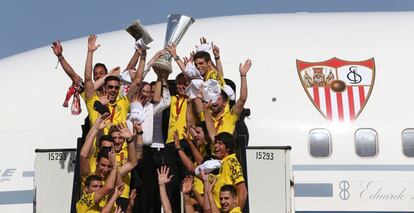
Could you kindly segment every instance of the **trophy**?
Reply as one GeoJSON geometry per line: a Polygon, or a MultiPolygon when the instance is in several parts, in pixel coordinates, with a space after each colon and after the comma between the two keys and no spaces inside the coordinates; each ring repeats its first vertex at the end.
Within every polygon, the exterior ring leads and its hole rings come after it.
{"type": "MultiPolygon", "coordinates": [[[[177,45],[189,27],[195,20],[191,17],[180,14],[170,14],[168,17],[166,34],[164,47],[166,48],[167,46],[172,44],[177,45]]],[[[171,58],[171,54],[168,54],[164,55],[155,61],[152,65],[154,68],[160,70],[164,72],[171,73],[172,71],[171,58]]]]}
{"type": "Polygon", "coordinates": [[[135,38],[136,42],[137,42],[136,45],[139,46],[143,47],[145,49],[149,49],[148,44],[153,41],[152,37],[150,35],[140,23],[139,20],[135,20],[129,27],[125,29],[131,36],[135,38]]]}

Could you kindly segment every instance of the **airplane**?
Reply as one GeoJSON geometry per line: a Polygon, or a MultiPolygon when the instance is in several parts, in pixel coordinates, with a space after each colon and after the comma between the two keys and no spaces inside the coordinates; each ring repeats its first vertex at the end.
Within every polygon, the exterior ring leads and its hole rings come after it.
{"type": "MultiPolygon", "coordinates": [[[[294,207],[296,212],[414,212],[414,125],[412,91],[414,47],[414,12],[358,12],[354,13],[304,13],[245,15],[199,19],[187,31],[177,49],[179,56],[187,56],[202,35],[220,46],[224,70],[224,77],[233,80],[237,89],[240,84],[238,65],[249,57],[254,64],[247,77],[249,93],[246,105],[251,111],[251,115],[245,120],[249,131],[249,146],[291,146],[291,160],[295,189],[294,207]]],[[[48,45],[0,60],[0,67],[2,71],[1,104],[2,119],[0,133],[3,147],[0,151],[0,212],[33,212],[33,185],[35,149],[75,148],[77,138],[81,136],[81,126],[87,114],[83,102],[81,115],[71,115],[70,109],[61,107],[70,83],[48,45]]],[[[104,62],[109,69],[120,65],[123,69],[133,52],[134,39],[124,30],[98,34],[97,43],[103,45],[95,52],[94,62],[104,62]]],[[[87,48],[87,37],[63,42],[64,56],[82,77],[87,48]]],[[[150,56],[163,47],[166,24],[162,23],[145,27],[154,39],[148,54],[150,56]]],[[[179,71],[178,67],[173,63],[172,79],[179,71]]],[[[155,74],[149,73],[148,80],[155,80],[155,74]]]]}

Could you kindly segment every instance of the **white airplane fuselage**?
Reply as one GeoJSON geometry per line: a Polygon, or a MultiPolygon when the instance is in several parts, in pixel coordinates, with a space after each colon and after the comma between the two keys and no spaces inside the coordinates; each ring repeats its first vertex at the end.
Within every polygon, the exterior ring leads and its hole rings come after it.
{"type": "MultiPolygon", "coordinates": [[[[414,208],[414,158],[406,156],[403,151],[402,135],[404,130],[414,128],[412,89],[414,48],[414,13],[408,12],[376,13],[332,13],[312,14],[308,13],[253,15],[210,18],[197,20],[184,36],[177,48],[178,56],[187,56],[202,35],[219,46],[224,69],[224,77],[235,81],[238,96],[240,81],[238,65],[249,57],[254,63],[247,76],[249,94],[245,107],[251,108],[251,116],[245,120],[250,132],[249,146],[292,146],[291,158],[295,185],[295,208],[297,212],[316,211],[334,212],[339,211],[412,212],[414,208]],[[312,156],[309,135],[313,129],[327,132],[330,137],[328,155],[324,157],[312,156]],[[377,136],[373,155],[363,158],[356,144],[356,132],[360,129],[374,132],[377,136]],[[334,72],[334,80],[340,80],[352,89],[333,93],[326,79],[330,71],[334,72]],[[314,80],[321,67],[325,85],[317,85],[314,80]],[[304,78],[305,68],[312,79],[314,85],[306,85],[304,78]],[[371,59],[370,65],[357,63],[371,59]],[[308,62],[307,66],[301,66],[299,61],[308,62]],[[333,58],[337,62],[328,62],[333,58]]],[[[2,76],[0,110],[3,114],[0,131],[3,147],[0,151],[0,212],[32,212],[34,150],[40,148],[75,148],[77,137],[81,136],[81,126],[87,114],[86,107],[82,103],[82,114],[78,116],[70,115],[70,109],[62,107],[66,92],[71,83],[60,66],[55,70],[57,60],[50,47],[44,47],[0,60],[2,76]]],[[[134,39],[123,30],[98,35],[97,43],[102,45],[94,54],[94,63],[103,61],[109,69],[119,65],[123,70],[133,53],[134,39]]],[[[83,76],[87,47],[87,38],[62,42],[65,57],[79,75],[83,76]]],[[[163,47],[166,24],[158,24],[145,27],[154,39],[148,52],[149,57],[163,47]]],[[[173,61],[173,73],[169,78],[173,80],[180,71],[173,61]]],[[[155,75],[150,73],[147,81],[155,80],[155,75]]]]}

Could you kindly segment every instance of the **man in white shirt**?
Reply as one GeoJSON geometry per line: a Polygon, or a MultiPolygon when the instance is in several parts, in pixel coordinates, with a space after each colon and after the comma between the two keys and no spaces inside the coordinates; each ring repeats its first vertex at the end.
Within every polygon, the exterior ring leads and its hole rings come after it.
{"type": "Polygon", "coordinates": [[[158,137],[163,134],[161,132],[161,128],[153,126],[160,122],[159,117],[162,111],[169,107],[171,99],[167,84],[167,80],[168,76],[163,73],[157,72],[156,71],[158,78],[152,90],[150,83],[142,82],[138,91],[130,106],[131,110],[130,117],[129,115],[130,120],[136,120],[141,123],[143,129],[141,133],[143,136],[143,157],[140,161],[139,165],[135,169],[134,184],[137,184],[137,193],[141,196],[137,196],[134,208],[134,212],[160,212],[161,206],[158,189],[157,174],[156,170],[162,162],[160,153],[164,147],[163,139],[158,137]]]}

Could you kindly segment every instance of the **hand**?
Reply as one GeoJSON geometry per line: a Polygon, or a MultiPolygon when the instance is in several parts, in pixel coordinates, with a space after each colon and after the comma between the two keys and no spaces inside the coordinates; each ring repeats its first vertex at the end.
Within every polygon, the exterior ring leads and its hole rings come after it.
{"type": "Polygon", "coordinates": [[[186,66],[188,63],[192,63],[192,60],[191,62],[189,58],[185,56],[184,58],[183,56],[183,61],[186,66]]]}
{"type": "Polygon", "coordinates": [[[209,176],[211,177],[210,182],[210,188],[208,189],[210,192],[213,191],[214,186],[217,182],[217,180],[216,176],[209,176]]]}
{"type": "Polygon", "coordinates": [[[211,43],[212,47],[212,51],[215,57],[215,58],[220,57],[220,50],[218,46],[213,44],[213,42],[211,43]]]}
{"type": "Polygon", "coordinates": [[[137,193],[136,195],[136,190],[135,188],[131,190],[130,196],[129,200],[128,205],[129,206],[132,208],[134,206],[135,200],[137,193]]]}
{"type": "Polygon", "coordinates": [[[207,44],[207,40],[204,36],[200,38],[200,44],[207,44]]]}
{"type": "Polygon", "coordinates": [[[139,52],[141,59],[146,59],[147,53],[148,52],[144,49],[138,49],[137,51],[139,52]]]}
{"type": "Polygon", "coordinates": [[[175,130],[174,133],[173,138],[174,136],[174,144],[177,149],[181,148],[180,143],[180,142],[178,134],[178,130],[175,130]]]}
{"type": "Polygon", "coordinates": [[[188,59],[192,62],[193,62],[195,53],[195,51],[191,51],[190,54],[190,58],[188,59]]]}
{"type": "Polygon", "coordinates": [[[172,175],[168,177],[169,169],[167,166],[163,166],[159,169],[157,169],[158,177],[158,181],[159,185],[164,185],[170,182],[172,177],[174,176],[172,175]]]}
{"type": "Polygon", "coordinates": [[[51,47],[54,53],[57,57],[62,56],[63,50],[63,48],[61,44],[60,45],[60,40],[56,40],[58,41],[53,42],[51,47]]]}
{"type": "Polygon", "coordinates": [[[94,121],[98,123],[98,129],[101,130],[105,128],[108,124],[109,118],[109,113],[104,113],[103,115],[99,115],[96,121],[94,121]]]}
{"type": "Polygon", "coordinates": [[[128,128],[125,122],[123,122],[116,126],[116,128],[120,131],[120,135],[126,139],[128,139],[132,138],[133,134],[128,128]]]}
{"type": "Polygon", "coordinates": [[[116,68],[111,69],[109,73],[110,76],[119,76],[120,72],[120,67],[116,67],[116,68]]]}
{"type": "Polygon", "coordinates": [[[186,176],[182,182],[182,192],[185,194],[189,194],[191,192],[193,185],[193,176],[189,175],[190,176],[186,176]]]}
{"type": "Polygon", "coordinates": [[[135,120],[133,124],[135,133],[143,131],[142,130],[142,125],[136,121],[135,120]]]}
{"type": "Polygon", "coordinates": [[[95,35],[90,35],[88,38],[88,50],[89,52],[93,52],[99,48],[100,47],[99,43],[98,45],[94,44],[96,43],[97,36],[95,35]]]}
{"type": "Polygon", "coordinates": [[[184,133],[182,134],[183,138],[187,141],[186,142],[190,144],[191,143],[193,143],[190,137],[189,131],[187,127],[184,127],[184,133]]]}
{"type": "MultiPolygon", "coordinates": [[[[200,45],[205,45],[209,46],[211,45],[206,41],[208,40],[204,37],[201,37],[200,40],[200,45]]],[[[195,45],[195,48],[197,49],[200,47],[197,45],[195,45]]],[[[208,48],[210,49],[212,47],[208,48]]]]}
{"type": "Polygon", "coordinates": [[[208,101],[210,102],[205,102],[203,106],[204,108],[204,110],[208,110],[211,109],[212,104],[212,100],[208,101]]]}
{"type": "Polygon", "coordinates": [[[122,213],[122,208],[119,206],[117,206],[114,213],[122,213]]]}
{"type": "Polygon", "coordinates": [[[159,50],[154,56],[155,59],[157,59],[161,57],[166,54],[167,54],[168,51],[165,49],[161,49],[163,50],[159,50]]]}
{"type": "Polygon", "coordinates": [[[197,98],[201,99],[201,101],[204,101],[204,97],[203,92],[206,86],[203,84],[202,84],[199,89],[197,94],[196,97],[197,98]]]}
{"type": "Polygon", "coordinates": [[[170,45],[168,45],[166,49],[166,51],[167,51],[172,55],[170,56],[175,57],[177,56],[176,49],[176,45],[172,44],[170,45]]]}
{"type": "Polygon", "coordinates": [[[209,192],[212,192],[213,187],[216,182],[217,182],[217,178],[214,176],[210,176],[207,174],[205,174],[204,170],[201,170],[201,174],[203,181],[205,189],[206,190],[209,192]],[[209,177],[211,177],[211,180],[209,180],[209,177]]]}
{"type": "Polygon", "coordinates": [[[197,140],[197,135],[198,135],[196,131],[194,126],[190,125],[186,125],[188,126],[184,128],[187,129],[188,132],[190,133],[191,137],[197,140]]]}
{"type": "Polygon", "coordinates": [[[109,159],[111,164],[113,168],[116,167],[117,167],[117,162],[115,153],[114,144],[111,145],[111,150],[108,154],[109,159]]]}
{"type": "Polygon", "coordinates": [[[246,75],[249,70],[250,69],[252,64],[250,59],[247,59],[244,64],[240,63],[239,67],[240,75],[246,75]]]}
{"type": "Polygon", "coordinates": [[[102,93],[98,94],[100,101],[103,105],[105,105],[109,103],[109,93],[104,90],[102,93]]]}
{"type": "Polygon", "coordinates": [[[120,72],[120,70],[121,70],[119,66],[117,67],[112,68],[109,72],[109,76],[110,75],[118,76],[120,72]]]}
{"type": "Polygon", "coordinates": [[[120,197],[122,194],[124,190],[124,183],[121,184],[115,187],[115,189],[114,194],[118,197],[120,197]]]}

